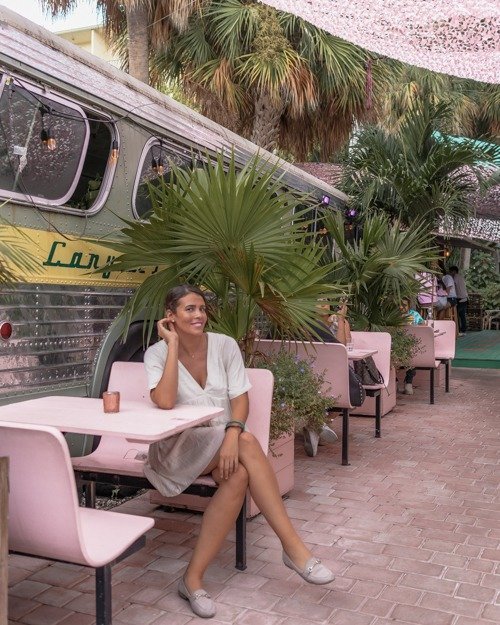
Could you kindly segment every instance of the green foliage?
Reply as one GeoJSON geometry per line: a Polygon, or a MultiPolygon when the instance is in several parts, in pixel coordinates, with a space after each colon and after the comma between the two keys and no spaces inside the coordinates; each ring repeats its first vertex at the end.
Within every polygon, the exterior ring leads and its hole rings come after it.
{"type": "Polygon", "coordinates": [[[397,369],[402,368],[408,369],[412,359],[419,351],[419,339],[416,337],[405,332],[402,327],[388,327],[384,330],[390,333],[392,338],[391,345],[391,365],[397,369]]]}
{"type": "Polygon", "coordinates": [[[391,62],[383,58],[372,59],[370,53],[295,16],[275,9],[253,0],[210,0],[203,3],[199,11],[194,12],[185,30],[176,32],[170,28],[168,32],[168,46],[163,42],[154,43],[150,62],[154,84],[175,80],[194,98],[205,115],[268,149],[271,143],[294,155],[296,160],[304,160],[309,152],[318,148],[326,161],[347,139],[354,124],[373,114],[374,108],[368,105],[369,100],[377,101],[380,94],[386,91],[389,77],[392,73],[391,62]],[[372,91],[366,96],[367,59],[371,59],[372,91]],[[266,106],[260,106],[265,97],[266,106]]]}
{"type": "Polygon", "coordinates": [[[347,154],[342,186],[343,190],[352,197],[353,205],[362,212],[381,210],[409,225],[417,221],[425,221],[431,228],[441,219],[445,217],[452,227],[455,219],[469,216],[471,209],[471,200],[477,193],[478,183],[482,183],[481,165],[493,162],[500,157],[500,148],[493,144],[482,144],[472,141],[457,141],[452,137],[436,134],[451,114],[451,107],[443,103],[435,105],[424,102],[416,102],[411,107],[396,131],[392,133],[382,127],[366,126],[361,129],[347,154]]]}
{"type": "Polygon", "coordinates": [[[495,261],[493,255],[486,252],[482,252],[475,250],[472,253],[470,267],[465,276],[467,287],[469,292],[479,293],[482,297],[483,305],[483,309],[490,310],[495,310],[500,308],[500,275],[495,266],[495,261]]]}
{"type": "Polygon", "coordinates": [[[332,408],[335,402],[333,397],[323,396],[322,391],[324,383],[324,377],[314,372],[312,365],[313,359],[307,360],[300,359],[284,351],[265,357],[261,356],[256,359],[255,366],[268,369],[274,374],[274,386],[270,435],[271,442],[277,439],[283,434],[291,434],[305,427],[319,431],[326,420],[328,409],[332,408]]]}
{"type": "Polygon", "coordinates": [[[161,178],[158,184],[149,186],[153,209],[148,222],[125,221],[121,241],[113,246],[121,254],[111,264],[111,269],[124,271],[146,266],[161,267],[140,285],[124,310],[128,323],[140,311],[146,311],[149,336],[156,318],[162,312],[164,297],[169,288],[181,282],[201,285],[215,295],[215,302],[210,321],[210,329],[230,335],[239,341],[248,359],[252,351],[255,317],[260,310],[286,334],[313,327],[317,316],[316,304],[319,297],[335,299],[336,289],[326,280],[334,264],[324,262],[324,250],[321,244],[309,242],[301,220],[302,211],[294,212],[305,201],[284,191],[274,169],[257,157],[238,172],[233,155],[228,165],[220,155],[215,163],[208,162],[204,169],[183,170],[172,164],[172,174],[168,183],[161,178]]]}
{"type": "Polygon", "coordinates": [[[361,236],[359,241],[350,242],[345,239],[344,224],[341,216],[329,213],[324,216],[326,226],[334,242],[339,261],[335,266],[331,274],[332,281],[350,285],[348,304],[349,310],[349,320],[354,330],[380,330],[386,326],[398,326],[405,322],[399,307],[402,299],[406,297],[414,298],[420,290],[420,284],[415,278],[416,274],[427,271],[427,265],[436,257],[432,242],[432,237],[424,225],[415,225],[402,231],[399,221],[392,222],[384,214],[373,214],[365,219],[361,236]]]}
{"type": "Polygon", "coordinates": [[[498,282],[483,288],[481,291],[483,305],[483,309],[488,310],[495,310],[500,309],[500,282],[498,282]]]}

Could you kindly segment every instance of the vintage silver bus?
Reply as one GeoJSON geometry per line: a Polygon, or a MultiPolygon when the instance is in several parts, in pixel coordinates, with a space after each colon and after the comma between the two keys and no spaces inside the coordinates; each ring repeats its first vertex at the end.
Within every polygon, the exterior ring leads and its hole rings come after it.
{"type": "MultiPolygon", "coordinates": [[[[121,226],[120,218],[141,219],[149,209],[146,183],[152,176],[152,165],[167,167],[169,159],[182,166],[193,166],[193,155],[233,154],[241,166],[258,152],[275,164],[278,159],[249,142],[57,36],[0,6],[0,216],[16,227],[9,234],[23,244],[22,234],[28,234],[37,265],[36,271],[18,276],[22,281],[0,293],[0,404],[34,396],[52,394],[88,395],[98,354],[106,340],[111,344],[110,326],[136,285],[145,277],[140,271],[120,274],[104,270],[111,252],[99,239],[121,226]]],[[[340,191],[291,165],[281,162],[278,169],[287,188],[311,194],[314,201],[341,207],[347,199],[340,191]]]]}

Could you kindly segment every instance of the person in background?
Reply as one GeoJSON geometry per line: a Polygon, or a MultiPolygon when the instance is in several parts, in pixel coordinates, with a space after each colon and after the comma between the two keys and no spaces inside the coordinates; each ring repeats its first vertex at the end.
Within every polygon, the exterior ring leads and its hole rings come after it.
{"type": "Polygon", "coordinates": [[[436,309],[437,319],[443,319],[445,315],[445,311],[450,307],[448,300],[447,292],[443,282],[441,278],[438,278],[436,292],[437,298],[435,306],[436,309]]]}
{"type": "Polygon", "coordinates": [[[450,307],[456,307],[457,303],[457,296],[454,279],[448,270],[448,272],[444,271],[442,277],[442,281],[446,290],[448,302],[450,307]]]}
{"type": "MultiPolygon", "coordinates": [[[[419,313],[411,307],[409,298],[404,298],[401,302],[400,309],[409,325],[420,325],[425,324],[425,321],[419,313]]],[[[413,380],[416,374],[416,370],[412,368],[406,371],[404,382],[404,393],[408,395],[413,395],[413,380]]]]}
{"type": "Polygon", "coordinates": [[[457,301],[457,312],[459,328],[459,336],[465,335],[467,330],[467,315],[468,293],[464,278],[459,272],[458,266],[450,266],[449,273],[453,278],[455,286],[457,301]]]}

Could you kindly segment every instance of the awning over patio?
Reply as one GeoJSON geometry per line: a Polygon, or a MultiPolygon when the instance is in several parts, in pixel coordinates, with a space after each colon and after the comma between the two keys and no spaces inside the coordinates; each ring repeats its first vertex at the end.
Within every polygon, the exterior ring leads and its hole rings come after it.
{"type": "Polygon", "coordinates": [[[500,6],[497,0],[260,0],[277,9],[294,14],[319,27],[339,37],[377,54],[396,59],[409,64],[452,75],[492,83],[500,83],[500,6]]]}

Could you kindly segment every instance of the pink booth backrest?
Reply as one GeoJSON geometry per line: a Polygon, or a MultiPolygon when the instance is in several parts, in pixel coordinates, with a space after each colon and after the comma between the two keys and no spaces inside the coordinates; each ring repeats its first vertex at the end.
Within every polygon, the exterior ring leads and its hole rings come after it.
{"type": "Polygon", "coordinates": [[[325,383],[323,390],[325,394],[335,398],[335,407],[342,408],[352,408],[349,398],[349,376],[347,350],[343,344],[332,343],[310,342],[304,343],[292,341],[275,341],[262,339],[255,343],[255,350],[264,354],[270,354],[278,352],[282,349],[296,355],[301,359],[313,358],[313,369],[324,376],[325,383]]]}
{"type": "Polygon", "coordinates": [[[351,331],[352,340],[355,349],[373,349],[378,351],[372,356],[376,366],[383,378],[385,387],[389,386],[389,381],[391,366],[391,350],[392,336],[387,332],[370,332],[351,331]]]}

